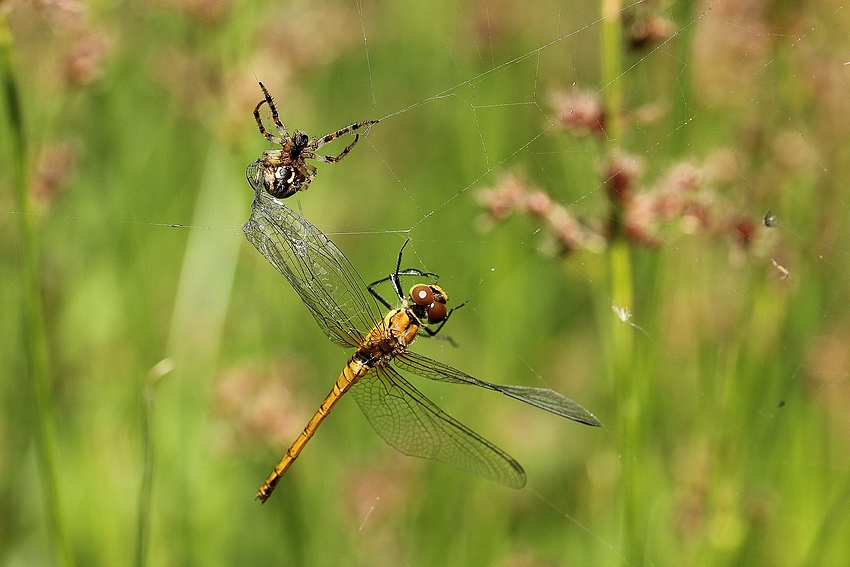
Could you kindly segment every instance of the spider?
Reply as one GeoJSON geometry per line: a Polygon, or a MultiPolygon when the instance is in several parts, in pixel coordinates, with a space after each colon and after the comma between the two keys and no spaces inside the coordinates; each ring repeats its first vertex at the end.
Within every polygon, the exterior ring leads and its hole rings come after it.
{"type": "Polygon", "coordinates": [[[266,97],[255,106],[254,115],[261,134],[271,143],[281,145],[280,149],[264,151],[262,157],[252,164],[249,170],[249,180],[258,183],[262,181],[267,192],[277,198],[286,198],[307,189],[317,173],[316,168],[304,161],[310,159],[327,163],[337,163],[347,155],[359,140],[359,134],[355,135],[354,141],[335,157],[315,154],[316,151],[332,141],[346,134],[353,133],[358,129],[376,124],[379,120],[373,120],[356,123],[320,138],[310,138],[303,132],[296,129],[291,137],[280,120],[274,101],[265,86],[260,81],[259,85],[266,97]],[[260,108],[266,103],[271,111],[273,122],[280,136],[276,136],[266,131],[260,116],[260,108]]]}

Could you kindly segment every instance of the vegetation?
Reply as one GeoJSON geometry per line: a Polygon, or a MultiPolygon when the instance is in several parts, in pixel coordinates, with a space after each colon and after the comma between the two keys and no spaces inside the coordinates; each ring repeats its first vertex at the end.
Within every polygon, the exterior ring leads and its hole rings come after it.
{"type": "MultiPolygon", "coordinates": [[[[839,565],[848,563],[850,484],[850,321],[847,176],[850,172],[847,43],[850,13],[838,6],[731,0],[585,4],[560,2],[274,3],[185,0],[130,4],[0,1],[0,252],[0,564],[285,565],[839,565]],[[434,402],[518,459],[528,473],[528,487],[517,492],[433,462],[404,457],[382,443],[351,400],[343,399],[263,507],[252,496],[333,384],[349,354],[326,340],[296,295],[241,234],[253,197],[243,171],[269,145],[258,133],[251,111],[262,96],[257,80],[269,87],[287,127],[319,136],[360,120],[381,119],[340,164],[321,164],[310,189],[289,202],[336,241],[368,283],[389,274],[404,238],[411,237],[405,263],[435,273],[455,304],[468,301],[444,329],[459,344],[421,339],[414,348],[488,381],[551,387],[580,402],[606,423],[603,429],[580,426],[494,394],[450,385],[416,383],[434,402]]],[[[349,140],[327,147],[336,156],[349,140]]]]}

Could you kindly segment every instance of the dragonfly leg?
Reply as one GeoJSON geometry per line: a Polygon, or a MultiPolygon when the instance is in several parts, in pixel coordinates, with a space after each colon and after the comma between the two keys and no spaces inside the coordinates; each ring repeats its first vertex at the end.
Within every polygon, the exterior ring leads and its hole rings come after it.
{"type": "Polygon", "coordinates": [[[435,336],[438,334],[449,319],[451,315],[455,310],[459,309],[467,304],[466,301],[461,304],[457,306],[450,309],[447,314],[445,318],[435,329],[432,329],[427,326],[423,326],[422,328],[426,333],[429,337],[436,338],[443,338],[435,336]]]}

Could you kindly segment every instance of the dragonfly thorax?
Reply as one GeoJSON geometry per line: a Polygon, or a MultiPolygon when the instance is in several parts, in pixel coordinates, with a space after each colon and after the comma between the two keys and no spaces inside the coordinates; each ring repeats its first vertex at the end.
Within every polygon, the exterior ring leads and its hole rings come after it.
{"type": "Polygon", "coordinates": [[[402,307],[389,311],[384,317],[381,324],[373,329],[366,338],[358,352],[362,354],[359,358],[373,364],[381,360],[388,360],[404,351],[416,338],[422,325],[442,322],[447,316],[445,304],[448,298],[444,290],[436,285],[419,284],[412,288],[408,298],[403,301],[402,307]]]}
{"type": "Polygon", "coordinates": [[[402,350],[411,344],[415,339],[423,322],[412,309],[408,307],[404,307],[390,311],[385,315],[382,326],[386,339],[394,341],[402,350]]]}
{"type": "Polygon", "coordinates": [[[366,369],[388,362],[396,356],[404,352],[417,336],[421,323],[408,308],[400,308],[389,311],[385,316],[382,322],[370,331],[350,359],[366,369]]]}

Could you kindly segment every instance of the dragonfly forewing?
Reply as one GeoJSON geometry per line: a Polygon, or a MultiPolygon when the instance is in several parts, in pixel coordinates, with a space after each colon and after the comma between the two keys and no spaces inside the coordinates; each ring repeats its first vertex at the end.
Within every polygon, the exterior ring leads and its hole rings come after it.
{"type": "Polygon", "coordinates": [[[256,193],[250,218],[243,228],[246,237],[263,256],[284,276],[310,310],[320,327],[333,342],[345,347],[357,347],[364,337],[382,318],[374,300],[366,297],[363,291],[366,287],[355,270],[335,244],[313,225],[282,202],[267,194],[251,176],[252,163],[246,172],[256,193]]]}
{"type": "Polygon", "coordinates": [[[551,389],[529,387],[525,386],[494,384],[478,379],[448,365],[419,354],[408,351],[394,358],[395,365],[412,373],[428,379],[443,382],[473,385],[496,391],[508,396],[549,412],[582,423],[593,426],[600,426],[604,425],[593,414],[576,402],[551,389]]]}
{"type": "Polygon", "coordinates": [[[438,460],[459,469],[494,481],[513,488],[522,488],[526,482],[526,476],[520,464],[506,453],[447,414],[416,389],[390,366],[382,365],[373,368],[351,388],[349,395],[354,398],[376,432],[391,446],[407,455],[438,460]]]}

